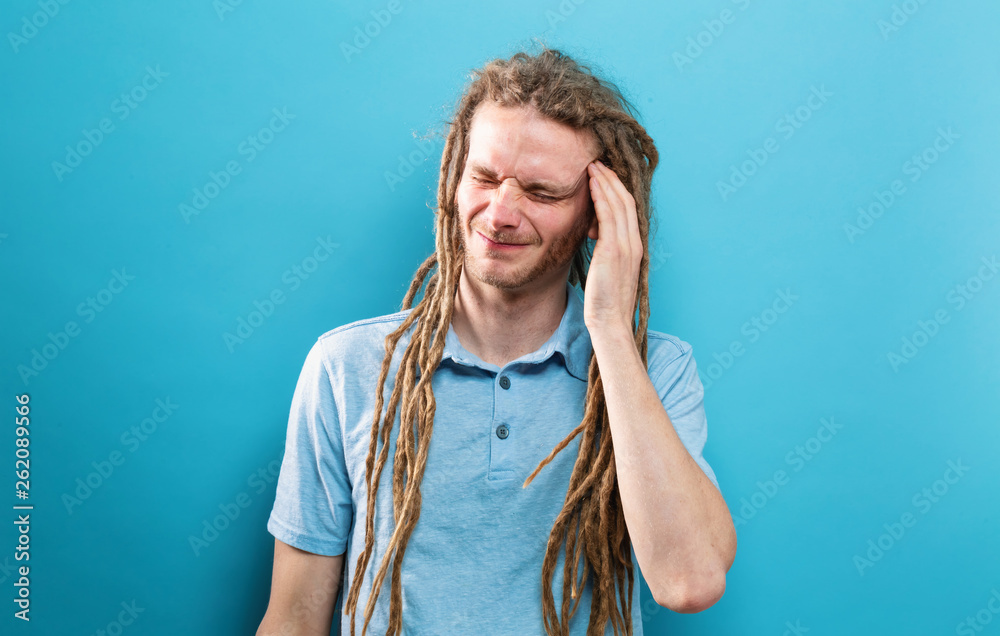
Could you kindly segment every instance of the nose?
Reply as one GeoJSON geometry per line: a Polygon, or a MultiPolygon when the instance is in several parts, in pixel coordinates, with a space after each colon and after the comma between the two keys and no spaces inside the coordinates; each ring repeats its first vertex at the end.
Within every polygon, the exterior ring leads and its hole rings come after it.
{"type": "Polygon", "coordinates": [[[494,229],[519,225],[520,216],[518,205],[521,192],[512,179],[503,182],[496,188],[492,196],[492,200],[487,209],[488,213],[487,217],[490,227],[494,229]]]}

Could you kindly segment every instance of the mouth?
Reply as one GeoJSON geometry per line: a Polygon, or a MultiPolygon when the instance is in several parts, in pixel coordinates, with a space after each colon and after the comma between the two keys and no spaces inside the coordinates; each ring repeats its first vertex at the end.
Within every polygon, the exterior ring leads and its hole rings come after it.
{"type": "Polygon", "coordinates": [[[477,232],[477,233],[490,248],[509,250],[527,246],[530,244],[522,243],[517,244],[509,243],[499,243],[491,240],[481,233],[477,232]]]}

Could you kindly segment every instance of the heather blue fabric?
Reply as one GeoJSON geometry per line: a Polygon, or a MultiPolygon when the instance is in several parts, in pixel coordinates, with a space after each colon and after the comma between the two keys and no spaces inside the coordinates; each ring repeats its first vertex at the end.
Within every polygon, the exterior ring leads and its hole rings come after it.
{"type": "MultiPolygon", "coordinates": [[[[404,634],[411,636],[446,634],[544,635],[541,613],[541,565],[552,524],[562,505],[581,436],[572,441],[524,490],[521,483],[543,458],[582,420],[592,342],[583,320],[582,290],[567,283],[568,303],[561,321],[553,335],[536,351],[500,367],[484,362],[463,347],[449,327],[443,359],[432,381],[436,408],[426,471],[422,480],[420,517],[409,542],[402,568],[404,634]],[[507,436],[501,440],[495,429],[506,424],[507,436]]],[[[349,587],[364,540],[366,509],[365,466],[375,409],[374,398],[387,335],[400,325],[410,310],[345,324],[320,336],[307,355],[293,397],[276,498],[266,529],[281,541],[318,555],[346,554],[349,587]]],[[[647,369],[681,441],[716,486],[718,481],[701,453],[707,437],[702,387],[690,345],[674,336],[650,330],[647,369]]],[[[360,636],[365,604],[392,531],[391,466],[401,414],[397,411],[387,463],[381,477],[375,518],[376,550],[365,574],[355,626],[360,636]]],[[[388,613],[389,580],[386,575],[368,634],[385,634],[388,613]]],[[[573,634],[586,634],[591,588],[589,583],[571,623],[573,634]]],[[[384,393],[386,405],[412,328],[398,343],[384,393]]],[[[638,577],[632,593],[632,619],[635,635],[643,634],[638,577]]],[[[553,588],[556,606],[560,607],[564,555],[561,551],[553,588]]],[[[342,634],[350,633],[347,616],[341,618],[342,634]]]]}

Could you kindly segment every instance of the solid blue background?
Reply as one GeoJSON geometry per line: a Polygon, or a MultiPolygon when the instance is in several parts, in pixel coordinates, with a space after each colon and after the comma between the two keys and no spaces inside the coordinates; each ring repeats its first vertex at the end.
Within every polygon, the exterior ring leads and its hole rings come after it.
{"type": "MultiPolygon", "coordinates": [[[[249,634],[267,607],[273,539],[266,531],[292,391],[306,353],[319,334],[349,321],[397,311],[413,272],[433,248],[432,216],[442,139],[418,140],[443,126],[472,69],[543,37],[617,83],[634,102],[661,155],[653,190],[659,230],[652,247],[651,326],[692,343],[704,383],[710,436],[705,450],[738,525],[739,548],[723,600],[701,614],[682,615],[645,603],[647,634],[864,634],[997,633],[1000,562],[996,453],[1000,439],[1000,278],[987,266],[999,253],[1000,10],[991,2],[852,1],[830,5],[721,0],[682,7],[640,2],[401,3],[385,27],[369,25],[388,3],[310,2],[280,6],[246,2],[222,13],[212,2],[64,4],[17,0],[3,10],[0,258],[3,305],[3,483],[14,506],[15,394],[31,396],[31,627],[14,618],[15,603],[3,601],[3,633],[93,633],[142,608],[125,634],[249,634]],[[282,300],[242,343],[223,339],[275,292],[282,300]],[[378,34],[351,55],[344,50],[366,28],[378,34]],[[219,533],[204,528],[227,509],[235,518],[219,533]]],[[[14,598],[16,530],[13,509],[0,516],[0,598],[14,598]]]]}

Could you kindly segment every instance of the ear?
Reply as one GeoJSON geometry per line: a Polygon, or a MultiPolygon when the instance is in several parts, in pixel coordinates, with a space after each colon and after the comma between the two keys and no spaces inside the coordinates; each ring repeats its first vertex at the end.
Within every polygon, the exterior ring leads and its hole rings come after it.
{"type": "Polygon", "coordinates": [[[588,213],[591,219],[587,234],[590,239],[597,240],[598,236],[599,221],[592,201],[591,202],[588,213]]]}

